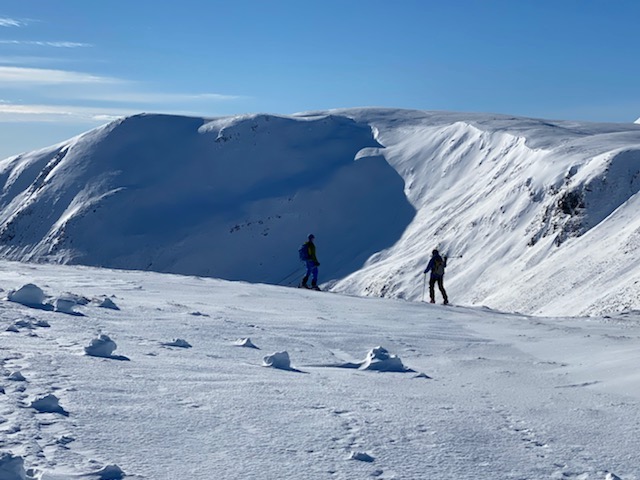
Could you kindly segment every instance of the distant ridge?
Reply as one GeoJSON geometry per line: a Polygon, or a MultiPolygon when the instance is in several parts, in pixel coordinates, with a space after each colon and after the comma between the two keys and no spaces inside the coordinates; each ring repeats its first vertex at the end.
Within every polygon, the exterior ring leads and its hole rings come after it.
{"type": "Polygon", "coordinates": [[[422,272],[433,246],[464,258],[450,261],[445,282],[455,304],[480,304],[511,311],[563,315],[639,309],[640,285],[637,280],[640,221],[640,125],[564,122],[488,114],[365,108],[302,113],[289,116],[260,114],[208,119],[162,115],[137,115],[114,122],[52,147],[0,161],[0,255],[19,261],[48,261],[219,277],[234,280],[283,284],[298,281],[297,245],[312,231],[317,237],[321,281],[337,292],[421,300],[422,272]]]}

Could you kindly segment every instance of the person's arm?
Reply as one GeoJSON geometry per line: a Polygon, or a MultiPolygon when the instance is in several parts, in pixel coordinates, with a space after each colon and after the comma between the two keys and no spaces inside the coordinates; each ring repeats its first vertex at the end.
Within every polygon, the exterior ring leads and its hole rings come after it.
{"type": "Polygon", "coordinates": [[[433,268],[434,259],[432,258],[431,258],[426,268],[423,273],[425,274],[433,268]]]}

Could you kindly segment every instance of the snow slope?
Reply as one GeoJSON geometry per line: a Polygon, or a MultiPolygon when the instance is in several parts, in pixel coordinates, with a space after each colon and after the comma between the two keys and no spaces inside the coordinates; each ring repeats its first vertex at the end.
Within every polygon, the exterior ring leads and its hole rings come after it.
{"type": "Polygon", "coordinates": [[[12,260],[45,261],[179,273],[276,284],[294,284],[302,274],[296,258],[297,247],[312,231],[316,236],[324,286],[349,294],[421,299],[423,288],[421,273],[434,246],[452,256],[445,283],[455,304],[486,305],[504,310],[553,315],[598,314],[639,308],[638,252],[640,168],[640,125],[585,124],[494,115],[381,109],[349,109],[284,116],[251,115],[213,119],[144,115],[129,117],[48,149],[9,158],[0,163],[0,255],[12,260]]]}
{"type": "Polygon", "coordinates": [[[0,261],[0,279],[7,298],[0,300],[0,480],[139,479],[397,479],[454,478],[639,480],[638,447],[640,380],[638,373],[639,312],[592,318],[544,318],[502,313],[485,308],[470,308],[345,295],[195,277],[72,266],[38,265],[0,261]]]}

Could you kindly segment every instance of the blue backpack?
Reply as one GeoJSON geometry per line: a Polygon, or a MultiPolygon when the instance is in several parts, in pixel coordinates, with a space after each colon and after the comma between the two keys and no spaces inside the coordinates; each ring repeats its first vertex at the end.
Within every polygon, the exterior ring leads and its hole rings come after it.
{"type": "Polygon", "coordinates": [[[300,260],[305,262],[309,260],[310,260],[309,251],[307,243],[304,243],[299,249],[298,251],[300,260]]]}

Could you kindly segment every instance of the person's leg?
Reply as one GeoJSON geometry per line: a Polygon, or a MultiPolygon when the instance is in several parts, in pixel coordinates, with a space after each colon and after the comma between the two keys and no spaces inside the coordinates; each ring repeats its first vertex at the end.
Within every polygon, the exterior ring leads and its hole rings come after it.
{"type": "Polygon", "coordinates": [[[430,276],[429,285],[430,303],[435,303],[435,295],[434,288],[436,281],[436,279],[430,276]]]}
{"type": "Polygon", "coordinates": [[[311,262],[307,261],[306,264],[306,273],[302,280],[302,287],[308,288],[308,287],[307,283],[309,278],[312,273],[312,269],[316,266],[311,262]]]}
{"type": "Polygon", "coordinates": [[[443,279],[442,277],[437,280],[439,289],[443,297],[444,303],[444,304],[448,304],[448,297],[443,284],[443,279]]]}
{"type": "Polygon", "coordinates": [[[315,264],[311,270],[312,280],[312,287],[317,287],[318,272],[318,268],[315,264]]]}

